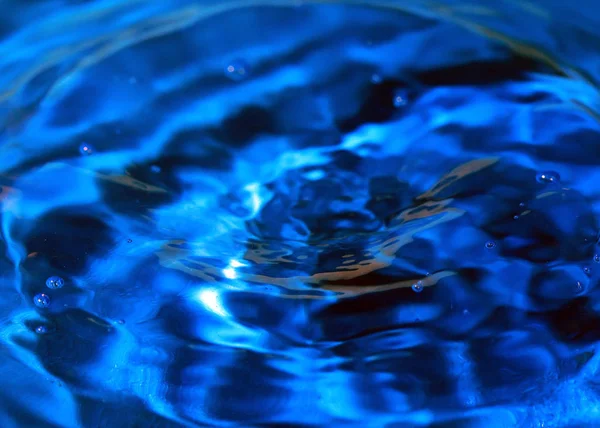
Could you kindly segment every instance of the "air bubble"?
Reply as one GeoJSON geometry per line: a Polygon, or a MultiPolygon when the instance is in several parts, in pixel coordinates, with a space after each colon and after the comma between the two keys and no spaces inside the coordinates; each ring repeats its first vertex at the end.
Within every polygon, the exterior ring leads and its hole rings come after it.
{"type": "Polygon", "coordinates": [[[240,60],[236,60],[231,63],[225,68],[225,72],[226,76],[235,81],[239,81],[244,79],[248,76],[249,72],[249,68],[247,64],[240,60]]]}
{"type": "Polygon", "coordinates": [[[586,267],[583,268],[583,270],[586,275],[590,275],[591,273],[591,268],[590,268],[586,266],[586,267]]]}
{"type": "Polygon", "coordinates": [[[577,293],[581,293],[582,292],[584,288],[582,283],[579,281],[577,281],[576,284],[577,293]]]}
{"type": "Polygon", "coordinates": [[[42,335],[47,333],[48,331],[47,327],[42,325],[38,326],[37,326],[35,330],[36,333],[42,335]]]}
{"type": "Polygon", "coordinates": [[[157,165],[152,165],[150,168],[151,172],[155,173],[159,173],[161,172],[161,168],[157,165]]]}
{"type": "Polygon", "coordinates": [[[86,143],[82,143],[79,148],[80,153],[83,155],[89,155],[93,154],[94,150],[92,146],[90,144],[86,143]]]}
{"type": "Polygon", "coordinates": [[[50,276],[46,281],[46,286],[51,289],[58,289],[63,287],[65,283],[63,278],[62,278],[58,276],[50,276]]]}
{"type": "Polygon", "coordinates": [[[560,180],[560,176],[557,172],[553,171],[544,171],[537,174],[536,179],[539,183],[549,184],[550,183],[558,183],[560,180]]]}
{"type": "Polygon", "coordinates": [[[486,241],[485,247],[488,249],[492,249],[496,247],[496,243],[493,241],[488,241],[487,243],[486,241]]]}
{"type": "Polygon", "coordinates": [[[412,285],[412,288],[414,292],[420,293],[423,289],[424,287],[422,281],[418,281],[418,282],[412,285]]]}
{"type": "Polygon", "coordinates": [[[375,84],[379,84],[383,81],[382,80],[381,76],[377,74],[373,74],[371,77],[371,83],[375,84]]]}
{"type": "Polygon", "coordinates": [[[596,254],[594,256],[594,262],[599,263],[600,263],[600,255],[596,254]]]}
{"type": "Polygon", "coordinates": [[[33,300],[35,305],[40,308],[47,308],[50,304],[50,298],[47,294],[40,293],[40,294],[35,295],[33,300]]]}

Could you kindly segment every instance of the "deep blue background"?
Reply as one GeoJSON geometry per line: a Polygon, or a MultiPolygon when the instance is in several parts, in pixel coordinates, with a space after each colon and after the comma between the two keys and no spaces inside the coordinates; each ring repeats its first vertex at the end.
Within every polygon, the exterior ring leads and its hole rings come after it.
{"type": "Polygon", "coordinates": [[[429,427],[592,427],[600,424],[596,349],[600,334],[598,222],[600,196],[598,99],[600,14],[594,1],[480,2],[334,2],[32,1],[4,1],[0,15],[0,276],[0,425],[77,427],[282,426],[429,427]],[[63,289],[48,289],[46,279],[56,274],[66,280],[63,289]],[[33,305],[39,292],[50,296],[47,309],[33,305]]]}

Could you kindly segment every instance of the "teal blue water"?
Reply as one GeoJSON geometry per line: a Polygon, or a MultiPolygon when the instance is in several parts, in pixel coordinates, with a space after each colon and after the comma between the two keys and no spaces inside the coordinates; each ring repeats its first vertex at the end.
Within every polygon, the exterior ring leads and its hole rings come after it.
{"type": "Polygon", "coordinates": [[[593,1],[347,1],[129,1],[5,0],[0,15],[0,375],[0,427],[14,427],[574,427],[599,427],[600,253],[599,245],[600,165],[600,10],[593,1]]]}

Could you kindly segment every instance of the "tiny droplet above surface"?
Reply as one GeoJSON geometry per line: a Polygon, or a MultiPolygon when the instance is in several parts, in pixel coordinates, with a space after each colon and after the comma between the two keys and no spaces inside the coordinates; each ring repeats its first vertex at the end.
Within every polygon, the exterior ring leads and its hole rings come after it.
{"type": "Polygon", "coordinates": [[[551,171],[545,171],[538,173],[536,176],[536,180],[540,183],[546,184],[553,183],[558,183],[560,180],[560,176],[557,172],[551,171]]]}
{"type": "Polygon", "coordinates": [[[33,300],[35,305],[40,308],[47,308],[50,304],[50,299],[48,295],[41,293],[36,295],[35,295],[33,300]]]}
{"type": "Polygon", "coordinates": [[[399,108],[405,106],[407,103],[407,96],[405,91],[398,91],[394,93],[393,103],[395,108],[399,108]]]}
{"type": "Polygon", "coordinates": [[[249,69],[248,65],[244,62],[240,60],[237,60],[232,62],[225,68],[225,72],[226,76],[232,80],[237,81],[242,80],[247,77],[249,73],[249,69]]]}
{"type": "Polygon", "coordinates": [[[418,281],[418,282],[412,285],[412,288],[414,292],[420,293],[423,289],[424,288],[423,283],[422,281],[418,281]]]}
{"type": "Polygon", "coordinates": [[[79,148],[80,153],[83,155],[89,155],[93,154],[94,150],[92,146],[87,143],[82,143],[79,148]]]}
{"type": "Polygon", "coordinates": [[[64,278],[62,278],[58,276],[50,276],[46,281],[46,286],[51,289],[58,289],[63,287],[65,283],[63,279],[64,278]]]}

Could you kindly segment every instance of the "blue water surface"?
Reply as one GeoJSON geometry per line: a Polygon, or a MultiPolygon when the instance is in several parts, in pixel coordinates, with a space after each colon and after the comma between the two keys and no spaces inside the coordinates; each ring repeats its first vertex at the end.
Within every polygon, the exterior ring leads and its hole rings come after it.
{"type": "Polygon", "coordinates": [[[0,427],[491,427],[600,427],[600,249],[598,244],[600,205],[600,10],[594,0],[372,1],[4,0],[0,17],[0,375],[0,427]]]}

